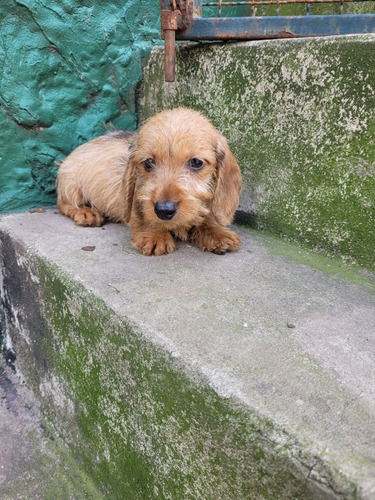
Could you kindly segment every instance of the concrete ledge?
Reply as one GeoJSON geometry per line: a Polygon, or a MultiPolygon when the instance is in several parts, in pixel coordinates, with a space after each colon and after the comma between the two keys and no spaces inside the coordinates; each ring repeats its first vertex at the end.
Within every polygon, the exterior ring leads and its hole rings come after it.
{"type": "Polygon", "coordinates": [[[183,105],[202,110],[226,136],[240,164],[244,177],[244,185],[241,209],[252,216],[252,221],[256,227],[264,228],[311,248],[324,250],[327,254],[340,256],[349,263],[358,263],[370,269],[375,270],[375,48],[375,35],[357,36],[315,38],[222,44],[207,44],[181,46],[177,52],[176,83],[164,83],[164,54],[162,48],[154,49],[144,73],[140,111],[143,119],[163,109],[183,105]]]}
{"type": "Polygon", "coordinates": [[[125,226],[111,224],[95,229],[75,227],[71,221],[51,211],[40,214],[27,213],[4,216],[0,219],[1,294],[6,316],[6,344],[16,355],[15,366],[37,394],[43,412],[64,439],[81,468],[93,479],[103,499],[255,499],[375,499],[375,354],[375,277],[250,230],[239,229],[245,242],[238,253],[219,257],[182,244],[176,253],[160,258],[145,258],[131,248],[129,230],[125,226]],[[90,252],[81,248],[90,245],[96,248],[90,252]]]}

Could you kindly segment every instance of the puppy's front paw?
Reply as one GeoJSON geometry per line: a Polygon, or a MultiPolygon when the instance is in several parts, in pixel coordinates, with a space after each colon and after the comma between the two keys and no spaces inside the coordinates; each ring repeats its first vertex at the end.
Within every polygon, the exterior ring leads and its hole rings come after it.
{"type": "Polygon", "coordinates": [[[176,249],[176,245],[174,239],[168,231],[162,232],[148,231],[150,232],[141,232],[133,234],[132,243],[135,248],[141,253],[146,256],[153,255],[160,255],[167,254],[172,252],[176,249]]]}
{"type": "Polygon", "coordinates": [[[223,254],[237,250],[241,243],[241,237],[231,230],[219,227],[195,227],[192,236],[193,242],[200,248],[205,251],[209,251],[218,254],[223,254]]]}
{"type": "Polygon", "coordinates": [[[77,209],[73,216],[73,219],[76,224],[82,226],[99,227],[105,222],[105,218],[96,211],[86,206],[82,206],[77,209]]]}

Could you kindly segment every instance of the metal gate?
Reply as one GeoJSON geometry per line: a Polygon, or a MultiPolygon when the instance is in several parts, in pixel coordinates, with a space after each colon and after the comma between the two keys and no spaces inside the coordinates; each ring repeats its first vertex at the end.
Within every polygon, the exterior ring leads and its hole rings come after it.
{"type": "Polygon", "coordinates": [[[216,0],[212,1],[196,0],[160,0],[162,37],[165,42],[165,81],[174,81],[175,75],[175,40],[246,40],[322,36],[370,33],[375,33],[375,2],[371,0],[250,0],[236,1],[216,0]],[[238,10],[242,10],[240,18],[237,14],[238,10]]]}

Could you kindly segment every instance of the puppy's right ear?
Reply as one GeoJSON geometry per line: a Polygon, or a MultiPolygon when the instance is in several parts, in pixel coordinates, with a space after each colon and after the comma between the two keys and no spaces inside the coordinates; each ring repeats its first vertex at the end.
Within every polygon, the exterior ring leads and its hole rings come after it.
{"type": "Polygon", "coordinates": [[[136,180],[136,165],[132,153],[135,148],[135,144],[131,145],[131,150],[128,162],[125,169],[122,181],[122,192],[124,207],[123,213],[124,215],[124,222],[128,223],[131,215],[134,196],[136,180]]]}

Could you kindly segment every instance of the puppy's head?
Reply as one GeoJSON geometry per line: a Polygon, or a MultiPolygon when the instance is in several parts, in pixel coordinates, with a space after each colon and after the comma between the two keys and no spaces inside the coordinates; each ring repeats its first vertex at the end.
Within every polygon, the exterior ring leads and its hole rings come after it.
{"type": "Polygon", "coordinates": [[[220,225],[230,224],[238,204],[242,181],[239,167],[224,138],[202,114],[184,107],[162,112],[147,120],[141,128],[133,145],[124,179],[125,201],[125,220],[129,221],[132,214],[152,226],[162,226],[169,230],[178,232],[203,223],[207,217],[213,216],[220,225]]]}

